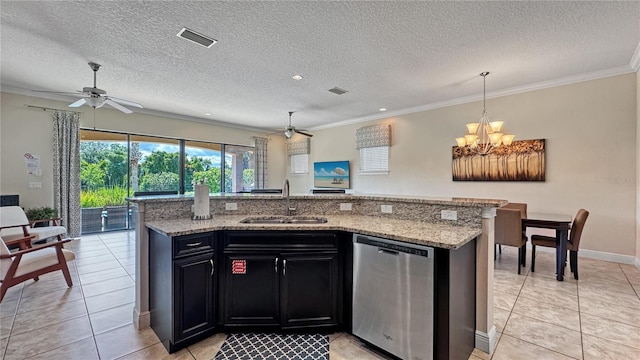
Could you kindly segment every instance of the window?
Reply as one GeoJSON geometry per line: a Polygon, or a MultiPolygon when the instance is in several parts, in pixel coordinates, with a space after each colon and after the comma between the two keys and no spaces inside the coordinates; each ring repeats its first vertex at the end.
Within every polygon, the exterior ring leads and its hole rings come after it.
{"type": "Polygon", "coordinates": [[[251,147],[232,145],[225,145],[225,182],[224,184],[226,192],[247,192],[255,187],[254,171],[255,167],[255,161],[254,152],[255,148],[251,147]]]}
{"type": "Polygon", "coordinates": [[[299,135],[292,138],[287,141],[287,153],[290,159],[290,174],[308,174],[309,170],[308,166],[310,149],[310,141],[309,137],[299,136],[299,135]]]}
{"type": "Polygon", "coordinates": [[[377,147],[360,148],[360,173],[368,174],[388,174],[389,170],[388,166],[389,152],[389,146],[381,146],[377,147]]]}
{"type": "Polygon", "coordinates": [[[389,160],[389,148],[391,144],[391,126],[388,124],[380,124],[360,128],[356,130],[356,140],[355,138],[356,147],[360,152],[360,169],[359,173],[366,174],[388,174],[389,170],[388,164],[389,160]]]}
{"type": "Polygon", "coordinates": [[[222,148],[222,144],[196,141],[185,141],[184,184],[184,188],[185,194],[193,194],[194,190],[194,184],[198,184],[202,182],[209,185],[211,193],[220,192],[222,184],[221,180],[222,148]]]}
{"type": "Polygon", "coordinates": [[[151,136],[81,129],[80,133],[82,234],[124,229],[133,227],[130,211],[127,219],[127,197],[137,192],[168,192],[193,194],[193,184],[203,181],[209,185],[211,192],[247,192],[254,187],[255,148],[243,146],[151,136]]]}
{"type": "Polygon", "coordinates": [[[309,174],[308,163],[309,161],[308,154],[298,154],[296,155],[291,155],[290,158],[291,163],[290,166],[290,170],[291,174],[309,174]]]}

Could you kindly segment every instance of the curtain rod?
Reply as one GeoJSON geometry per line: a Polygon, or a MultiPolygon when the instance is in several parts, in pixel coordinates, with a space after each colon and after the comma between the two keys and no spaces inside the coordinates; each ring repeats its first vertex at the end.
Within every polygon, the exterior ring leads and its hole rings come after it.
{"type": "Polygon", "coordinates": [[[25,106],[29,108],[40,109],[44,111],[59,111],[75,113],[82,114],[82,112],[69,110],[60,109],[44,107],[25,104],[25,106]]]}

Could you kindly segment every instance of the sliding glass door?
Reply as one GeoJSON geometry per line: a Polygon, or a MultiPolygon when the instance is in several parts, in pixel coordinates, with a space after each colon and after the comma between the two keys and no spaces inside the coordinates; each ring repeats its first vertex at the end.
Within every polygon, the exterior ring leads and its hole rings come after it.
{"type": "Polygon", "coordinates": [[[246,192],[253,188],[254,148],[250,147],[149,136],[117,133],[82,129],[81,134],[81,185],[82,234],[133,228],[133,218],[125,197],[150,193],[170,193],[193,194],[193,185],[203,182],[209,185],[211,193],[224,192],[246,192]]]}
{"type": "Polygon", "coordinates": [[[125,199],[128,195],[128,136],[124,134],[87,130],[80,130],[81,174],[81,200],[82,234],[99,232],[109,230],[120,230],[127,229],[128,207],[125,199]]]}

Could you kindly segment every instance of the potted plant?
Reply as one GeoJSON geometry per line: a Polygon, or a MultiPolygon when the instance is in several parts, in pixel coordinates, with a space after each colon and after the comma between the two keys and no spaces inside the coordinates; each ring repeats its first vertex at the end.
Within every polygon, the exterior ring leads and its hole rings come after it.
{"type": "Polygon", "coordinates": [[[25,213],[28,219],[34,227],[40,227],[49,225],[48,221],[33,223],[36,221],[41,220],[56,219],[58,216],[57,210],[51,207],[43,206],[44,207],[39,207],[27,209],[25,213]]]}

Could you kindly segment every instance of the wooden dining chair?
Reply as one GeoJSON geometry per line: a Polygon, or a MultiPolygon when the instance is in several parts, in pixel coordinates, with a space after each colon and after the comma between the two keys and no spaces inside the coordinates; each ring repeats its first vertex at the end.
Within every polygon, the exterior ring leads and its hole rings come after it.
{"type": "Polygon", "coordinates": [[[522,214],[521,209],[500,207],[496,211],[494,236],[495,240],[495,244],[513,246],[518,248],[518,274],[521,274],[521,267],[525,265],[526,244],[527,238],[522,229],[522,214]]]}
{"type": "MultiPolygon", "coordinates": [[[[567,249],[569,253],[570,269],[573,274],[575,279],[578,280],[578,257],[577,255],[582,232],[587,219],[589,215],[588,211],[584,209],[580,209],[577,214],[571,226],[569,237],[567,244],[567,249]]],[[[532,235],[531,239],[532,247],[532,258],[531,271],[535,272],[535,266],[536,246],[542,246],[556,248],[556,238],[554,237],[539,235],[532,235]]]]}
{"type": "Polygon", "coordinates": [[[39,276],[54,271],[61,270],[69,288],[73,285],[67,264],[67,261],[75,260],[75,254],[71,251],[63,248],[63,245],[72,240],[68,239],[45,244],[47,245],[28,247],[24,244],[29,244],[35,236],[32,235],[27,237],[5,241],[0,237],[0,303],[9,288],[30,279],[38,282],[39,276]],[[7,245],[12,245],[22,243],[24,245],[19,246],[21,250],[14,252],[10,252],[7,245]]]}
{"type": "MultiPolygon", "coordinates": [[[[511,203],[511,202],[507,204],[501,207],[501,208],[506,209],[517,209],[521,211],[521,216],[523,219],[527,217],[527,204],[525,203],[511,203]]],[[[502,253],[502,248],[500,244],[496,244],[500,254],[502,253]]],[[[526,264],[526,256],[524,259],[523,266],[526,264]]],[[[527,234],[526,233],[526,232],[523,227],[523,233],[527,234]]],[[[494,259],[495,261],[495,257],[494,255],[494,259]]],[[[494,253],[495,255],[495,250],[494,253]]]]}

